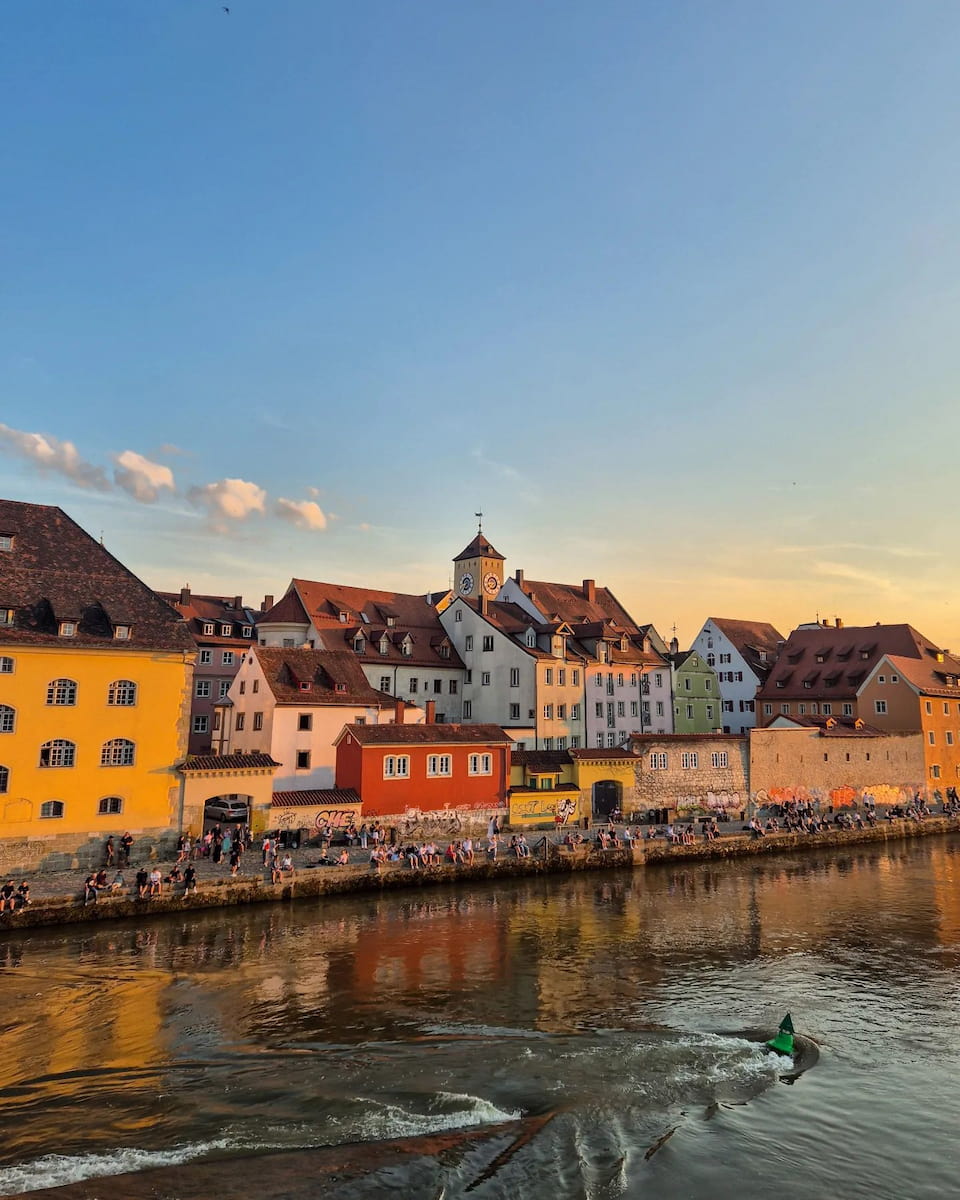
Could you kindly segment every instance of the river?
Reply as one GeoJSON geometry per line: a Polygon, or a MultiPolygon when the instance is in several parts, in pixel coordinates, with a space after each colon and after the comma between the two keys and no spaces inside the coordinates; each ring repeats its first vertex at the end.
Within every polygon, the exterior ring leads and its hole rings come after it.
{"type": "Polygon", "coordinates": [[[946,1197],[960,1194],[957,1020],[960,1009],[960,838],[948,837],[773,858],[684,865],[254,907],[0,936],[0,1046],[2,1053],[0,1193],[131,1200],[135,1197],[460,1197],[621,1197],[946,1197]],[[758,1048],[786,1011],[818,1050],[809,1069],[788,1083],[791,1062],[758,1048]]]}

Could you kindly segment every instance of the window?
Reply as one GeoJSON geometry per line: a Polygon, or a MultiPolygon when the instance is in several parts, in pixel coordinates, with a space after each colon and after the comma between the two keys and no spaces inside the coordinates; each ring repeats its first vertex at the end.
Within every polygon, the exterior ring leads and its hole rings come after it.
{"type": "Polygon", "coordinates": [[[0,674],[12,674],[14,671],[14,659],[7,656],[0,656],[0,674]]]}
{"type": "Polygon", "coordinates": [[[663,701],[656,701],[656,715],[661,718],[665,716],[665,706],[663,701]]]}
{"type": "Polygon", "coordinates": [[[494,648],[494,637],[491,635],[486,635],[483,637],[482,648],[483,652],[492,652],[494,648]]]}
{"type": "Polygon", "coordinates": [[[566,669],[558,669],[558,685],[562,687],[566,685],[566,669]]]}
{"type": "Polygon", "coordinates": [[[579,669],[573,669],[571,676],[572,686],[577,687],[580,685],[580,673],[579,669]]]}
{"type": "Polygon", "coordinates": [[[891,684],[895,684],[899,683],[899,676],[893,673],[890,678],[891,684]]]}
{"type": "Polygon", "coordinates": [[[132,706],[136,704],[137,696],[137,684],[131,680],[121,679],[112,682],[109,686],[107,703],[111,706],[132,706]]]}
{"type": "Polygon", "coordinates": [[[201,649],[199,653],[199,665],[208,665],[212,663],[212,651],[208,649],[201,649]]]}
{"type": "Polygon", "coordinates": [[[553,720],[553,704],[547,704],[543,706],[543,718],[546,720],[553,720]]]}
{"type": "Polygon", "coordinates": [[[925,710],[928,715],[932,715],[932,702],[928,701],[925,704],[925,710]]]}
{"type": "Polygon", "coordinates": [[[805,715],[807,710],[807,705],[804,703],[798,703],[798,715],[805,715]]]}
{"type": "Polygon", "coordinates": [[[714,707],[711,703],[705,706],[705,714],[706,720],[711,721],[714,719],[714,707]]]}
{"type": "Polygon", "coordinates": [[[639,706],[637,701],[630,701],[630,713],[631,717],[637,717],[639,714],[639,706]]]}
{"type": "Polygon", "coordinates": [[[7,608],[0,608],[0,626],[13,626],[15,619],[15,610],[7,608]]]}
{"type": "Polygon", "coordinates": [[[481,672],[481,686],[490,686],[491,680],[491,672],[487,671],[481,672]]]}
{"type": "Polygon", "coordinates": [[[943,715],[949,715],[949,702],[943,702],[943,715]]]}
{"type": "Polygon", "coordinates": [[[60,623],[59,628],[59,635],[62,637],[73,637],[76,635],[77,627],[77,623],[72,621],[65,621],[60,623]]]}
{"type": "Polygon", "coordinates": [[[43,768],[50,767],[71,767],[75,766],[76,750],[76,743],[63,739],[55,739],[42,744],[40,751],[39,766],[43,768]]]}
{"type": "Polygon", "coordinates": [[[9,786],[9,769],[5,766],[0,766],[0,794],[6,794],[9,786]]]}
{"type": "Polygon", "coordinates": [[[948,730],[949,731],[945,731],[945,739],[946,745],[951,746],[954,744],[954,737],[953,732],[948,730]]]}
{"type": "Polygon", "coordinates": [[[557,720],[566,720],[567,715],[566,706],[565,704],[557,704],[557,720]]]}
{"type": "Polygon", "coordinates": [[[711,766],[715,768],[726,768],[728,765],[728,752],[725,751],[711,752],[711,766]]]}
{"type": "Polygon", "coordinates": [[[123,798],[116,796],[109,796],[100,799],[98,805],[98,815],[119,815],[123,810],[123,798]]]}
{"type": "Polygon", "coordinates": [[[681,752],[681,769],[696,769],[698,766],[698,752],[681,752]]]}
{"type": "Polygon", "coordinates": [[[624,701],[617,701],[617,717],[625,717],[626,713],[626,707],[624,701]]]}
{"type": "Polygon", "coordinates": [[[208,679],[199,679],[195,681],[195,696],[199,698],[207,698],[211,696],[211,681],[208,679]]]}
{"type": "Polygon", "coordinates": [[[296,755],[296,769],[301,770],[306,770],[310,769],[311,761],[311,755],[310,751],[298,751],[296,755]]]}
{"type": "Polygon", "coordinates": [[[452,695],[456,695],[458,692],[458,681],[454,679],[450,679],[448,682],[448,694],[452,695]]]}
{"type": "Polygon", "coordinates": [[[605,735],[601,732],[596,735],[596,739],[598,748],[603,748],[605,745],[605,735]]]}
{"type": "Polygon", "coordinates": [[[823,715],[832,715],[832,703],[828,702],[824,702],[822,706],[822,711],[823,715]]]}
{"type": "Polygon", "coordinates": [[[405,755],[386,755],[383,761],[383,775],[384,779],[409,778],[409,756],[405,755]]]}
{"type": "Polygon", "coordinates": [[[686,704],[686,717],[689,721],[694,719],[694,706],[691,704],[686,704]]]}
{"type": "Polygon", "coordinates": [[[709,692],[712,691],[712,680],[708,677],[704,677],[704,685],[705,691],[709,692]]]}
{"type": "Polygon", "coordinates": [[[663,685],[663,673],[657,672],[654,677],[655,685],[657,688],[661,688],[663,685]]]}
{"type": "Polygon", "coordinates": [[[936,744],[935,733],[932,729],[928,733],[928,742],[931,746],[936,744]]]}
{"type": "Polygon", "coordinates": [[[844,702],[842,706],[842,716],[853,716],[853,704],[850,702],[844,702]]]}
{"type": "Polygon", "coordinates": [[[427,776],[448,776],[452,775],[452,761],[450,755],[429,755],[427,761],[427,776]]]}
{"type": "Polygon", "coordinates": [[[408,692],[415,695],[418,691],[419,682],[417,677],[410,677],[408,684],[408,692]]]}
{"type": "Polygon", "coordinates": [[[579,703],[571,704],[570,711],[570,717],[571,721],[578,721],[580,718],[580,707],[579,703]]]}
{"type": "Polygon", "coordinates": [[[666,770],[668,767],[668,756],[666,752],[651,752],[649,756],[650,770],[666,770]]]}
{"type": "Polygon", "coordinates": [[[232,681],[226,679],[224,680],[220,680],[218,684],[218,697],[221,701],[226,698],[228,694],[231,682],[232,681]]]}
{"type": "Polygon", "coordinates": [[[312,713],[299,713],[297,729],[300,731],[308,731],[312,730],[312,713]]]}
{"type": "MultiPolygon", "coordinates": [[[[472,719],[472,701],[466,699],[463,703],[463,713],[462,713],[464,720],[468,720],[472,719]]],[[[517,715],[519,716],[519,711],[517,715]]]]}
{"type": "Polygon", "coordinates": [[[114,637],[118,640],[129,640],[131,631],[131,627],[127,625],[116,625],[114,628],[114,637]]]}
{"type": "Polygon", "coordinates": [[[193,734],[204,734],[208,732],[209,724],[209,720],[207,715],[193,716],[192,729],[193,734]]]}
{"type": "Polygon", "coordinates": [[[886,682],[886,676],[882,674],[877,676],[877,683],[880,685],[884,685],[886,682]]]}
{"type": "Polygon", "coordinates": [[[464,645],[465,651],[473,651],[474,647],[474,640],[473,635],[466,635],[464,645]]]}
{"type": "Polygon", "coordinates": [[[462,610],[458,607],[455,611],[455,622],[459,623],[462,622],[462,610]]]}
{"type": "Polygon", "coordinates": [[[596,686],[603,686],[603,677],[601,673],[598,673],[595,677],[595,682],[596,686]]]}
{"type": "Polygon", "coordinates": [[[580,737],[575,735],[570,737],[570,748],[573,749],[580,748],[580,737]]]}
{"type": "Polygon", "coordinates": [[[553,668],[546,668],[545,671],[545,680],[544,678],[545,685],[553,685],[553,668]]]}
{"type": "Polygon", "coordinates": [[[232,624],[225,623],[220,625],[220,630],[221,636],[227,637],[232,636],[233,631],[232,624]]]}
{"type": "Polygon", "coordinates": [[[509,679],[510,687],[520,687],[520,673],[519,668],[511,668],[509,679]]]}
{"type": "MultiPolygon", "coordinates": [[[[734,706],[733,701],[722,701],[722,712],[734,712],[734,706]]],[[[740,700],[740,711],[744,712],[744,702],[740,700]]]]}
{"type": "Polygon", "coordinates": [[[135,744],[131,740],[120,738],[115,738],[104,743],[101,749],[100,766],[129,766],[134,765],[135,755],[135,744]]]}
{"type": "Polygon", "coordinates": [[[465,672],[465,685],[472,685],[472,669],[467,668],[465,672]]]}
{"type": "Polygon", "coordinates": [[[11,552],[14,544],[14,539],[12,535],[0,535],[0,551],[11,552]]]}
{"type": "Polygon", "coordinates": [[[203,623],[202,632],[203,636],[213,636],[215,633],[215,625],[211,622],[203,623]]]}
{"type": "Polygon", "coordinates": [[[213,730],[218,731],[221,729],[222,721],[222,715],[220,710],[215,710],[213,714],[213,721],[212,726],[213,730]]]}
{"type": "Polygon", "coordinates": [[[450,648],[449,644],[445,643],[440,646],[440,656],[445,659],[450,659],[450,648]]]}
{"type": "MultiPolygon", "coordinates": [[[[433,690],[434,694],[442,694],[442,679],[434,679],[433,684],[433,690]]],[[[443,723],[438,720],[438,723],[443,723]]]]}
{"type": "Polygon", "coordinates": [[[46,704],[58,706],[72,706],[77,704],[77,683],[71,679],[61,678],[52,681],[48,684],[46,696],[46,704]]]}
{"type": "Polygon", "coordinates": [[[39,814],[42,819],[55,818],[62,818],[64,815],[65,807],[63,802],[56,800],[50,800],[41,804],[39,814]]]}
{"type": "Polygon", "coordinates": [[[520,704],[511,704],[509,709],[510,713],[510,720],[520,720],[520,704]]]}
{"type": "Polygon", "coordinates": [[[222,652],[222,665],[226,666],[230,666],[234,665],[235,659],[235,652],[227,650],[222,652]]]}
{"type": "Polygon", "coordinates": [[[615,732],[611,732],[607,734],[607,748],[615,748],[617,741],[617,736],[615,732]]]}
{"type": "Polygon", "coordinates": [[[258,711],[253,714],[253,731],[261,731],[263,728],[263,711],[258,711]]]}
{"type": "Polygon", "coordinates": [[[470,754],[468,772],[471,775],[488,775],[492,774],[492,756],[487,753],[482,754],[470,754]]]}
{"type": "Polygon", "coordinates": [[[249,625],[243,625],[241,632],[243,637],[248,638],[253,637],[253,627],[249,625]]]}
{"type": "Polygon", "coordinates": [[[604,715],[604,706],[602,702],[597,702],[595,705],[595,715],[598,719],[602,719],[604,715]]]}
{"type": "Polygon", "coordinates": [[[235,723],[235,730],[239,732],[243,731],[245,727],[245,712],[240,712],[236,714],[235,723]]]}
{"type": "Polygon", "coordinates": [[[690,677],[685,677],[683,681],[684,690],[689,691],[691,690],[692,682],[690,677]]]}
{"type": "Polygon", "coordinates": [[[0,705],[0,733],[13,733],[15,728],[15,709],[7,705],[0,705]]]}
{"type": "Polygon", "coordinates": [[[885,714],[887,711],[887,701],[879,699],[875,701],[875,710],[877,714],[885,714]]]}
{"type": "Polygon", "coordinates": [[[379,682],[379,691],[389,693],[391,681],[390,676],[381,676],[379,682]]]}
{"type": "Polygon", "coordinates": [[[939,764],[933,764],[930,768],[931,778],[936,779],[941,779],[941,768],[939,764]]]}
{"type": "Polygon", "coordinates": [[[706,661],[708,666],[713,667],[716,665],[716,656],[711,652],[706,655],[706,661]]]}

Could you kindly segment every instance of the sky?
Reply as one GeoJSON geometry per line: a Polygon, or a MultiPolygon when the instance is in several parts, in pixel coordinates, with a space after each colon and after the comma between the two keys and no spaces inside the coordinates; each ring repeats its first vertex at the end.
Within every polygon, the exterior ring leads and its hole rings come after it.
{"type": "Polygon", "coordinates": [[[0,13],[3,172],[0,190],[0,496],[62,507],[152,587],[241,594],[256,605],[295,576],[414,592],[442,589],[482,510],[484,533],[528,578],[609,585],[634,616],[689,644],[708,615],[772,621],[783,632],[820,615],[851,625],[908,621],[942,645],[960,648],[954,447],[958,446],[960,111],[960,5],[927,0],[583,2],[238,0],[140,0],[8,0],[0,13]]]}

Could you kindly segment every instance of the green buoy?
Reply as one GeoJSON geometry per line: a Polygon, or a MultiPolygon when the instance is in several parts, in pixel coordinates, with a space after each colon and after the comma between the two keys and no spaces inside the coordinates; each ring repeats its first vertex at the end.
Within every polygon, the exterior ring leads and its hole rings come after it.
{"type": "Polygon", "coordinates": [[[780,1023],[778,1034],[774,1038],[767,1041],[765,1046],[781,1054],[789,1056],[794,1055],[794,1028],[789,1012],[780,1023]]]}

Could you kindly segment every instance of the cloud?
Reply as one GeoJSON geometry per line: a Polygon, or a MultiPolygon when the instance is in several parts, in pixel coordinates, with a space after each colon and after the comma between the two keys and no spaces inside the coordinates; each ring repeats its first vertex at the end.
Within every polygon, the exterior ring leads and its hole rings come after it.
{"type": "Polygon", "coordinates": [[[324,530],[327,526],[327,517],[318,505],[313,500],[295,501],[282,498],[277,499],[274,509],[275,515],[281,519],[288,521],[298,527],[315,531],[324,530]]]}
{"type": "Polygon", "coordinates": [[[78,486],[108,492],[112,488],[102,468],[83,460],[72,442],[57,439],[49,435],[18,431],[0,422],[0,446],[33,463],[41,469],[56,472],[65,476],[78,486]]]}
{"type": "Polygon", "coordinates": [[[141,503],[152,503],[156,501],[161,490],[166,489],[175,491],[174,477],[170,468],[154,462],[131,450],[126,450],[114,457],[115,466],[114,477],[117,486],[141,503]]]}
{"type": "Polygon", "coordinates": [[[192,456],[193,452],[184,449],[172,443],[163,443],[159,448],[159,453],[168,456],[192,456]]]}
{"type": "Polygon", "coordinates": [[[816,574],[849,581],[856,584],[860,584],[879,591],[889,591],[892,582],[884,576],[846,564],[826,561],[821,561],[814,564],[814,570],[816,574]]]}
{"type": "Polygon", "coordinates": [[[198,508],[205,509],[221,529],[225,527],[223,522],[246,520],[254,512],[265,513],[266,491],[254,483],[238,479],[226,478],[216,482],[190,488],[186,497],[198,508]]]}
{"type": "Polygon", "coordinates": [[[775,546],[774,550],[779,553],[821,553],[825,551],[844,551],[863,552],[871,555],[884,554],[894,557],[913,559],[938,557],[936,552],[913,547],[882,544],[847,542],[836,542],[805,545],[781,544],[775,546]]]}

